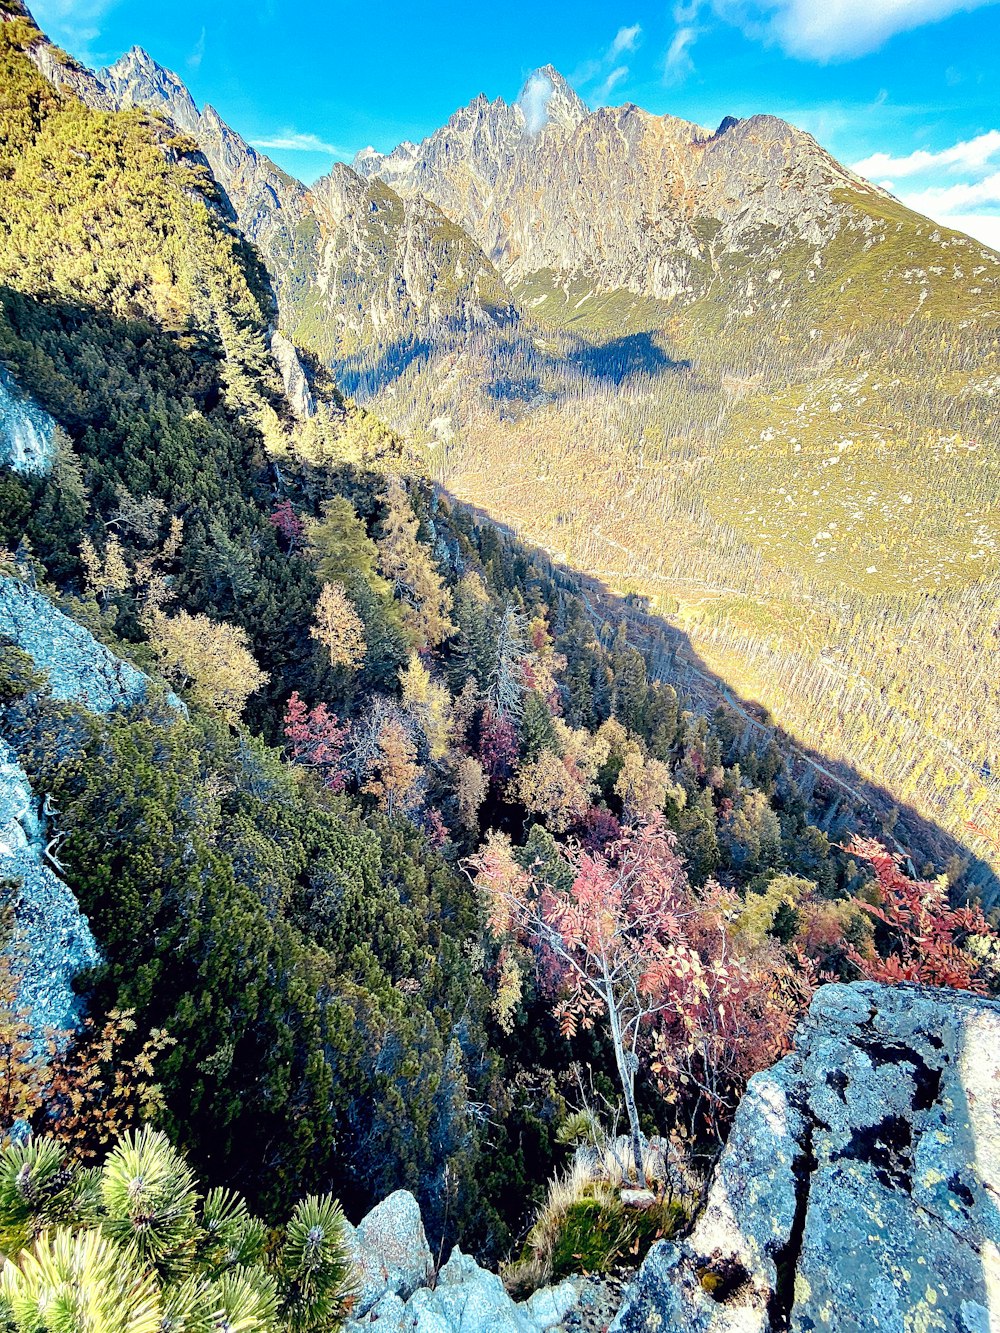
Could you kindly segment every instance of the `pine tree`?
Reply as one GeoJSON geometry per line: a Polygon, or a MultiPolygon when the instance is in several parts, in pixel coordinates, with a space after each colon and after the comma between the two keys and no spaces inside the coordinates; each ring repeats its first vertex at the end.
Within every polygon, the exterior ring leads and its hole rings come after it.
{"type": "Polygon", "coordinates": [[[428,550],[417,538],[419,525],[402,484],[397,478],[391,478],[385,497],[386,510],[378,542],[380,571],[390,582],[402,605],[403,620],[417,648],[436,647],[455,631],[449,618],[452,602],[451,594],[445,587],[428,550]]]}

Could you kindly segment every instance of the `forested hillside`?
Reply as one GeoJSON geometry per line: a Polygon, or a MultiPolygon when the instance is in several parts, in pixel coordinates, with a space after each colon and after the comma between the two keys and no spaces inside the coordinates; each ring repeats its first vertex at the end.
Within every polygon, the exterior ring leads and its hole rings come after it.
{"type": "MultiPolygon", "coordinates": [[[[699,708],[650,674],[623,629],[596,626],[588,597],[564,571],[437,490],[417,465],[415,448],[348,400],[314,367],[312,416],[293,413],[268,342],[278,311],[265,267],[238,228],[204,157],[169,122],[140,109],[104,111],[52,86],[29,57],[41,34],[10,0],[0,32],[0,356],[13,388],[55,418],[53,451],[33,469],[4,469],[0,486],[1,577],[38,588],[96,637],[179,693],[185,714],[163,696],[101,715],[56,697],[27,654],[3,642],[0,731],[21,762],[52,831],[51,854],[89,919],[104,962],[78,982],[97,1032],[133,1010],[133,1043],[155,1045],[156,1116],[208,1185],[236,1186],[273,1222],[309,1191],[336,1191],[352,1217],[399,1185],[416,1192],[433,1233],[497,1257],[518,1244],[568,1146],[624,1099],[632,1131],[669,1133],[695,1162],[717,1150],[747,1078],[779,1055],[819,976],[915,975],[985,986],[991,964],[984,921],[948,909],[945,882],[914,885],[869,845],[852,843],[857,810],[827,785],[798,783],[786,751],[732,707],[699,708]],[[573,959],[591,939],[585,909],[616,919],[647,963],[628,1054],[591,988],[569,986],[550,955],[556,933],[573,959]],[[878,925],[907,919],[917,893],[931,923],[903,939],[878,925]]],[[[4,1041],[31,1075],[17,1117],[40,1129],[65,1130],[64,1104],[37,1070],[17,1007],[16,957],[3,974],[4,1041]]],[[[550,1277],[555,1261],[520,1255],[550,1277]]]]}
{"type": "MultiPolygon", "coordinates": [[[[639,593],[687,634],[708,666],[807,744],[852,768],[945,827],[996,868],[1000,833],[995,672],[1000,434],[997,400],[1000,257],[910,212],[833,161],[810,137],[767,115],[708,130],[629,107],[588,112],[549,69],[557,109],[539,131],[527,135],[519,107],[478,99],[422,144],[356,164],[404,193],[423,192],[471,230],[511,283],[527,323],[518,333],[451,344],[450,354],[387,370],[378,358],[358,373],[357,390],[392,421],[435,442],[438,477],[572,566],[594,574],[618,591],[639,593]]],[[[988,874],[980,884],[992,901],[997,883],[988,874]]]]}
{"type": "Polygon", "coordinates": [[[867,801],[922,853],[908,810],[941,825],[979,860],[972,873],[979,890],[994,902],[1000,833],[995,672],[997,577],[997,341],[1000,259],[977,242],[935,226],[841,166],[807,135],[769,115],[725,121],[714,131],[628,106],[591,112],[552,68],[536,71],[525,88],[547,90],[541,122],[528,124],[526,93],[514,105],[478,97],[427,140],[384,155],[368,151],[293,198],[315,216],[313,257],[274,233],[272,213],[247,186],[267,165],[209,110],[198,114],[181,82],[135,51],[105,73],[98,96],[159,107],[186,124],[221,168],[245,229],[263,228],[267,259],[278,275],[282,321],[327,365],[343,388],[428,450],[434,477],[567,565],[638,597],[688,637],[700,662],[808,747],[861,776],[867,801]]]}

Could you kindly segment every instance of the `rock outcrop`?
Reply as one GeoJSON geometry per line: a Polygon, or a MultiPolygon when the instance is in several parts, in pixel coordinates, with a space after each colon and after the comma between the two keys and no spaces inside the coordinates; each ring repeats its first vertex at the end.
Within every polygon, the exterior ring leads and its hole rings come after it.
{"type": "Polygon", "coordinates": [[[286,398],[293,413],[298,420],[303,421],[315,414],[316,408],[306,375],[294,344],[279,331],[274,331],[270,337],[270,350],[278,366],[283,382],[286,398]]]}
{"type": "Polygon", "coordinates": [[[908,1333],[912,1330],[987,1333],[1000,1325],[1000,1002],[956,992],[860,983],[821,987],[797,1035],[795,1050],[770,1070],[752,1078],[714,1177],[705,1211],[683,1246],[661,1242],[648,1254],[610,1333],[637,1333],[655,1328],[683,1333],[771,1333],[828,1329],[843,1333],[908,1333]]]}
{"type": "Polygon", "coordinates": [[[76,974],[99,963],[97,945],[72,893],[45,860],[46,829],[24,771],[8,745],[0,739],[0,879],[6,882],[4,904],[13,910],[12,934],[4,946],[12,961],[18,977],[18,1005],[29,1017],[38,1050],[44,1050],[46,1031],[69,1031],[78,1022],[78,1001],[71,985],[76,974]]]}
{"type": "MultiPolygon", "coordinates": [[[[4,904],[12,909],[11,935],[3,944],[18,977],[18,1003],[28,1016],[39,1049],[44,1049],[45,1033],[52,1029],[62,1032],[75,1027],[80,1013],[72,982],[78,973],[100,962],[96,942],[72,892],[56,872],[57,862],[48,854],[49,836],[45,817],[13,750],[0,738],[0,880],[7,882],[4,904]]],[[[99,713],[132,706],[149,698],[152,680],[111,652],[86,630],[59,611],[44,595],[14,577],[0,577],[0,635],[20,648],[45,675],[56,699],[78,702],[99,713]]],[[[185,706],[169,693],[166,701],[180,711],[185,706]]]]}
{"type": "Polygon", "coordinates": [[[49,469],[55,450],[54,439],[55,423],[49,414],[21,394],[5,371],[0,367],[0,467],[8,467],[16,473],[27,474],[43,474],[49,469]]]}
{"type": "MultiPolygon", "coordinates": [[[[147,700],[152,683],[150,678],[103,646],[83,627],[62,613],[41,593],[14,577],[0,576],[0,636],[11,641],[31,658],[36,668],[46,673],[52,694],[56,699],[79,702],[94,712],[103,713],[115,708],[127,707],[147,700]]],[[[183,709],[181,701],[171,694],[167,696],[174,708],[183,709]]]]}
{"type": "Polygon", "coordinates": [[[569,1310],[578,1303],[584,1283],[573,1279],[535,1293],[527,1302],[514,1303],[496,1274],[484,1269],[457,1247],[436,1276],[417,1201],[408,1192],[398,1191],[381,1202],[352,1233],[352,1252],[359,1275],[359,1292],[351,1319],[345,1327],[345,1333],[359,1333],[370,1328],[382,1333],[541,1333],[558,1328],[569,1310]]]}

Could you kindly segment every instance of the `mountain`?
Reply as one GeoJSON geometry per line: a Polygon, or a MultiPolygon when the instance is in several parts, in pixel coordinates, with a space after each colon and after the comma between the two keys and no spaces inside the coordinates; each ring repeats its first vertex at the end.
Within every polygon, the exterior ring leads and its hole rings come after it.
{"type": "MultiPolygon", "coordinates": [[[[307,189],[277,169],[207,108],[200,113],[181,81],[135,48],[97,79],[72,69],[79,92],[93,104],[151,106],[196,140],[272,274],[283,333],[332,371],[340,385],[427,449],[438,479],[565,562],[647,602],[692,639],[706,663],[807,743],[885,787],[999,864],[1000,812],[992,775],[1000,771],[1000,697],[987,665],[997,636],[989,611],[1000,585],[996,395],[1000,256],[921,217],[838,163],[810,136],[773,116],[727,117],[715,131],[628,105],[590,111],[551,65],[534,72],[513,104],[478,96],[425,141],[381,154],[369,148],[307,189]]],[[[46,54],[49,72],[64,78],[66,67],[46,54]]]]}
{"type": "MultiPolygon", "coordinates": [[[[526,295],[546,282],[561,288],[587,280],[603,293],[622,290],[684,308],[706,297],[736,306],[733,314],[777,313],[794,297],[812,265],[820,270],[817,293],[845,279],[848,264],[886,233],[921,228],[925,221],[901,208],[889,195],[842,166],[809,135],[773,116],[727,117],[714,132],[675,117],[648,113],[631,104],[589,110],[549,65],[531,74],[515,104],[478,97],[420,145],[405,143],[385,157],[368,149],[353,164],[360,174],[385,180],[400,196],[430,198],[477,239],[504,277],[526,295]]],[[[964,295],[977,305],[974,279],[949,273],[944,283],[909,271],[901,261],[928,257],[936,243],[906,236],[907,256],[898,247],[877,276],[907,302],[897,287],[929,288],[923,300],[964,295]]]]}
{"type": "MultiPolygon", "coordinates": [[[[293,342],[275,338],[275,279],[191,133],[81,70],[46,42],[17,0],[0,0],[0,1031],[3,1050],[0,1323],[25,1333],[93,1311],[106,1331],[186,1325],[281,1333],[428,1322],[441,1329],[648,1327],[675,1309],[679,1327],[782,1329],[854,1299],[858,1244],[831,1245],[829,1218],[856,1217],[866,1248],[864,1288],[898,1309],[985,1328],[984,1255],[996,1239],[995,1053],[999,1007],[983,995],[949,999],[943,985],[997,991],[999,939],[982,917],[857,833],[874,831],[945,872],[956,896],[975,887],[958,842],[869,796],[862,774],[802,745],[711,674],[641,595],[619,598],[431,486],[404,440],[340,396],[315,360],[305,387],[293,342]],[[468,1250],[503,1264],[504,1277],[481,1269],[468,1250]],[[643,1264],[619,1314],[624,1275],[643,1264]]],[[[634,517],[671,503],[673,525],[647,537],[756,592],[761,614],[737,644],[785,652],[767,625],[784,590],[774,564],[754,570],[720,523],[701,563],[688,480],[722,462],[737,413],[827,374],[867,347],[817,334],[814,360],[660,323],[663,302],[631,293],[590,305],[588,331],[559,328],[499,303],[449,327],[448,263],[466,287],[497,271],[457,220],[343,167],[305,198],[337,263],[374,286],[385,254],[430,310],[424,347],[405,364],[362,341],[374,393],[419,414],[451,402],[468,427],[435,455],[443,466],[492,461],[491,502],[513,512],[533,490],[572,540],[610,498],[634,517]]],[[[939,411],[937,375],[959,394],[991,363],[996,339],[970,318],[977,361],[937,317],[891,349],[931,386],[913,412],[939,411]]],[[[854,654],[829,659],[846,677],[875,631],[870,665],[909,663],[877,606],[855,607],[854,654]]],[[[585,125],[584,109],[548,75],[520,99],[525,127],[585,125]]],[[[227,178],[240,207],[271,210],[257,236],[281,238],[280,200],[237,187],[270,168],[247,161],[227,178]]],[[[837,603],[803,579],[785,610],[811,613],[828,639],[837,603]]],[[[969,614],[962,679],[974,704],[985,643],[969,614]]],[[[748,495],[767,458],[737,433],[748,495]]],[[[947,503],[965,502],[952,452],[942,451],[947,503]]],[[[932,703],[940,654],[912,684],[932,703]]],[[[146,76],[194,122],[175,81],[146,76]]],[[[921,651],[934,626],[913,617],[921,651]]],[[[797,454],[771,450],[790,477],[797,454]]]]}
{"type": "Polygon", "coordinates": [[[183,82],[136,46],[111,66],[97,74],[101,101],[120,109],[136,105],[159,112],[196,141],[225,192],[245,235],[257,246],[273,278],[283,326],[294,340],[325,360],[339,362],[351,357],[360,346],[407,344],[438,326],[467,327],[513,316],[512,300],[494,269],[471,239],[426,199],[404,200],[378,180],[369,182],[341,163],[311,189],[288,175],[231,129],[210,105],[200,111],[183,82]]]}
{"type": "Polygon", "coordinates": [[[106,102],[118,110],[134,106],[154,110],[169,119],[179,130],[193,138],[205,156],[217,181],[222,185],[245,235],[258,247],[276,283],[279,299],[296,272],[316,272],[310,247],[313,219],[305,187],[252,147],[220,118],[210,105],[200,112],[185,85],[176,75],[158,65],[140,47],[133,47],[110,67],[96,73],[106,102]]]}
{"type": "Polygon", "coordinates": [[[710,665],[795,734],[888,787],[998,862],[1000,698],[987,668],[998,634],[990,610],[1000,593],[1000,430],[997,409],[1000,255],[907,209],[835,161],[813,138],[771,115],[727,119],[714,131],[629,105],[588,111],[551,66],[533,73],[514,104],[478,97],[422,143],[358,155],[354,169],[406,198],[429,197],[476,239],[508,284],[521,310],[521,324],[498,339],[468,338],[458,350],[461,378],[427,360],[419,373],[366,378],[369,401],[395,424],[435,440],[441,481],[562,559],[622,591],[638,594],[690,635],[710,665]]]}
{"type": "Polygon", "coordinates": [[[532,74],[514,105],[478,97],[420,145],[404,144],[386,157],[367,151],[353,164],[362,175],[380,177],[405,197],[429,197],[475,236],[510,282],[525,282],[541,270],[554,270],[564,277],[594,277],[607,289],[619,287],[664,301],[702,292],[713,272],[707,257],[714,251],[750,250],[769,229],[769,253],[776,256],[799,242],[820,247],[845,217],[849,204],[840,191],[863,198],[883,194],[843,169],[807,135],[769,115],[726,121],[715,133],[671,116],[654,116],[630,104],[590,112],[556,71],[548,66],[532,74]]]}

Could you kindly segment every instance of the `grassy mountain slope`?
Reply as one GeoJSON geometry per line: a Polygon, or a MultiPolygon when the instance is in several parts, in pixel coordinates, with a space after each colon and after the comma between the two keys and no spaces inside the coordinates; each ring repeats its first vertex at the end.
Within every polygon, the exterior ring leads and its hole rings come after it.
{"type": "MultiPolygon", "coordinates": [[[[191,712],[182,721],[156,703],[101,718],[53,699],[24,656],[0,641],[0,727],[48,809],[61,867],[95,930],[105,965],[79,982],[98,1022],[116,1007],[134,1008],[141,1033],[164,1026],[176,1042],[159,1066],[168,1126],[210,1184],[240,1185],[271,1215],[308,1190],[335,1188],[353,1216],[398,1185],[417,1191],[432,1229],[497,1255],[520,1233],[560,1154],[557,1131],[572,1106],[575,1061],[590,1065],[598,1091],[614,1088],[614,1062],[600,1032],[563,1036],[528,965],[517,987],[461,863],[491,831],[507,833],[524,865],[567,872],[558,847],[569,835],[603,847],[635,810],[668,818],[696,892],[711,875],[774,910],[746,948],[766,986],[790,939],[817,940],[822,965],[847,969],[846,938],[870,939],[851,894],[864,888],[863,870],[833,844],[857,826],[855,805],[802,775],[768,733],[745,725],[736,710],[686,709],[672,689],[654,684],[622,633],[596,632],[588,596],[493,526],[446,502],[413,472],[408,447],[373,419],[317,389],[316,416],[294,418],[267,344],[275,307],[265,271],[235,224],[203,155],[172,126],[136,107],[119,113],[86,104],[38,74],[39,32],[8,3],[0,30],[0,355],[11,381],[42,404],[60,426],[52,471],[0,477],[0,538],[4,575],[32,580],[71,615],[185,696],[191,712]],[[776,929],[777,892],[794,902],[776,929]],[[325,586],[335,623],[320,618],[325,586]]],[[[649,1129],[696,1113],[644,1082],[639,1099],[649,1129]]]]}
{"type": "Polygon", "coordinates": [[[809,137],[765,116],[716,133],[624,108],[554,122],[530,136],[517,106],[476,102],[424,143],[358,164],[402,190],[422,191],[454,213],[501,263],[536,334],[462,344],[450,361],[386,379],[372,398],[383,414],[415,431],[433,421],[440,477],[452,488],[566,561],[622,590],[641,593],[685,630],[736,690],[755,698],[803,741],[862,770],[1000,864],[996,691],[990,675],[1000,560],[998,369],[1000,342],[1000,255],[913,213],[834,163],[809,137]],[[492,183],[491,194],[475,194],[476,179],[492,183]]]}

